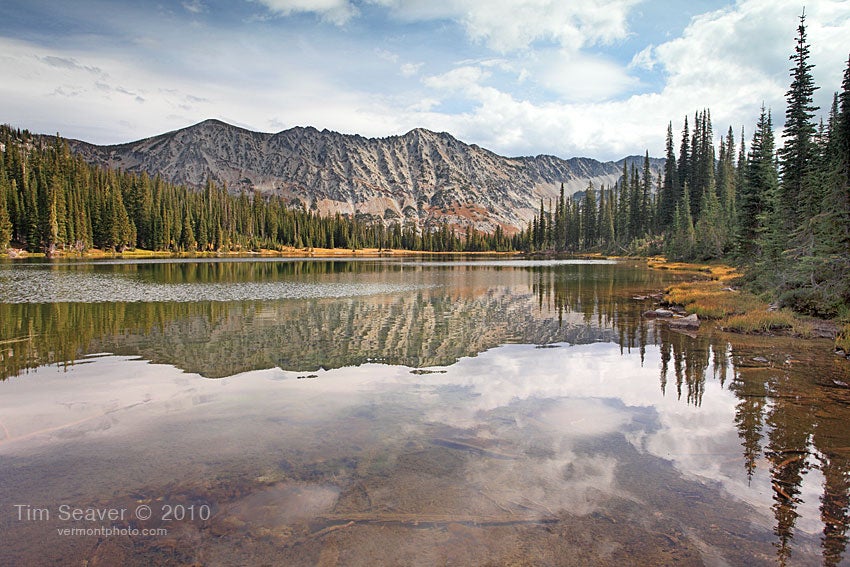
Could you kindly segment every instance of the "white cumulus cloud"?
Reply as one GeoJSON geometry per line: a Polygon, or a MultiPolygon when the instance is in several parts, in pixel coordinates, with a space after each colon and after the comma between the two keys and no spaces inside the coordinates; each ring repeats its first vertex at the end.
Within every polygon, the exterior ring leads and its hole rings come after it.
{"type": "Polygon", "coordinates": [[[295,13],[313,13],[325,20],[338,25],[343,25],[358,13],[356,7],[347,0],[255,0],[273,12],[285,16],[295,13]]]}
{"type": "Polygon", "coordinates": [[[536,41],[552,41],[567,49],[575,49],[599,43],[608,43],[625,38],[628,32],[627,17],[630,9],[641,0],[575,0],[567,2],[560,0],[371,0],[372,3],[388,7],[394,16],[406,21],[450,20],[460,23],[472,39],[483,42],[494,50],[505,52],[526,48],[536,41]]]}

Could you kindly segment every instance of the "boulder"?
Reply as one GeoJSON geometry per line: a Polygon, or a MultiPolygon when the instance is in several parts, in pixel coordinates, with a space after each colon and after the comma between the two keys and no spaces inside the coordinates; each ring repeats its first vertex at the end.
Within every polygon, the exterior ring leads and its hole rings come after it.
{"type": "Polygon", "coordinates": [[[667,309],[659,308],[654,310],[650,310],[643,313],[644,318],[673,318],[674,312],[667,309]]]}
{"type": "Polygon", "coordinates": [[[670,327],[689,329],[699,329],[701,322],[696,314],[692,314],[685,317],[671,319],[669,323],[670,327]]]}

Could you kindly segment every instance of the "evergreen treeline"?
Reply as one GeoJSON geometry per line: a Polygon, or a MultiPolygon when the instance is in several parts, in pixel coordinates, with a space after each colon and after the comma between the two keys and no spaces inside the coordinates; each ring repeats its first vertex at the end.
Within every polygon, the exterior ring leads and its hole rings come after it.
{"type": "Polygon", "coordinates": [[[521,248],[528,251],[551,250],[567,252],[601,251],[606,252],[658,252],[661,241],[658,237],[659,203],[653,185],[658,185],[660,180],[653,181],[648,153],[640,170],[632,163],[624,162],[623,172],[619,181],[611,187],[602,186],[597,190],[592,183],[583,191],[571,196],[565,196],[563,183],[558,200],[548,207],[541,200],[539,213],[535,216],[530,225],[518,238],[521,248]]]}
{"type": "Polygon", "coordinates": [[[431,230],[419,231],[413,223],[385,226],[339,215],[324,217],[302,208],[291,208],[281,197],[242,193],[237,196],[228,194],[225,188],[209,182],[199,192],[168,183],[159,178],[90,166],[81,157],[72,155],[66,142],[59,137],[38,136],[6,126],[0,126],[0,250],[13,243],[31,252],[82,251],[94,247],[110,251],[132,248],[179,252],[278,249],[289,246],[300,248],[391,248],[430,251],[500,251],[513,249],[514,243],[499,227],[492,235],[469,229],[460,236],[445,223],[431,230]]]}
{"type": "Polygon", "coordinates": [[[576,252],[597,251],[612,253],[624,252],[649,254],[664,253],[675,259],[708,259],[722,257],[733,250],[733,234],[737,223],[736,187],[738,183],[738,167],[741,157],[736,151],[735,139],[731,128],[726,136],[721,136],[719,151],[715,153],[710,110],[695,113],[692,132],[686,116],[677,158],[671,122],[667,127],[666,159],[663,173],[653,179],[648,152],[644,158],[642,168],[624,163],[622,176],[612,187],[596,189],[591,183],[584,192],[570,197],[564,197],[563,188],[556,204],[547,210],[541,201],[541,208],[521,240],[527,250],[551,249],[576,252]]]}
{"type": "Polygon", "coordinates": [[[815,123],[814,84],[806,34],[805,16],[801,16],[793,55],[782,146],[777,148],[770,109],[762,108],[748,151],[742,137],[738,147],[731,126],[715,147],[709,110],[695,113],[691,130],[686,116],[677,155],[671,123],[667,127],[665,168],[661,179],[652,180],[647,156],[642,169],[624,167],[622,178],[612,187],[596,190],[593,186],[572,198],[561,196],[555,206],[543,207],[520,239],[526,250],[599,251],[609,253],[663,253],[674,260],[707,260],[721,258],[741,264],[755,291],[769,291],[783,304],[805,313],[826,316],[847,315],[850,308],[850,59],[826,119],[815,123]]]}

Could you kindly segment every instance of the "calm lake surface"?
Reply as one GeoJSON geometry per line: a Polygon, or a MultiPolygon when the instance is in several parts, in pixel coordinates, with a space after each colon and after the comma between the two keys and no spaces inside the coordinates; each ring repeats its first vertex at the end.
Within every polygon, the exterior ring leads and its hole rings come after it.
{"type": "Polygon", "coordinates": [[[692,336],[640,316],[653,301],[636,299],[684,277],[629,262],[395,259],[332,260],[194,260],[0,263],[0,565],[731,565],[846,565],[850,501],[850,363],[832,354],[831,342],[735,336],[708,325],[692,336]]]}

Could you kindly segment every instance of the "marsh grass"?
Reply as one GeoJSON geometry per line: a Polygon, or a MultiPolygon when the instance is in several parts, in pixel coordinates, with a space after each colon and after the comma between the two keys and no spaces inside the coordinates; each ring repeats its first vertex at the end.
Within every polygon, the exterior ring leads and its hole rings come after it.
{"type": "MultiPolygon", "coordinates": [[[[702,319],[711,319],[720,320],[721,329],[733,332],[756,334],[788,334],[801,337],[813,337],[813,328],[811,323],[806,321],[788,309],[770,310],[767,302],[752,293],[731,287],[733,281],[741,276],[734,267],[722,265],[703,265],[677,262],[668,264],[661,259],[654,258],[647,262],[651,268],[688,271],[703,279],[676,284],[665,291],[665,298],[668,303],[682,306],[689,313],[695,313],[702,319]]],[[[845,330],[847,347],[850,348],[850,325],[845,330]]]]}
{"type": "Polygon", "coordinates": [[[732,316],[725,320],[723,324],[723,329],[728,331],[752,334],[770,334],[778,332],[790,334],[801,337],[811,337],[813,333],[811,324],[801,319],[788,309],[769,311],[765,309],[759,309],[732,316]]]}
{"type": "Polygon", "coordinates": [[[647,264],[650,268],[663,270],[680,271],[689,271],[707,273],[711,273],[712,267],[707,265],[681,262],[668,262],[662,257],[654,257],[647,260],[647,264]]]}
{"type": "Polygon", "coordinates": [[[696,313],[700,318],[713,319],[720,319],[733,315],[742,314],[755,309],[767,308],[767,304],[754,295],[747,292],[731,289],[721,280],[712,279],[678,284],[666,290],[666,299],[669,303],[683,306],[688,313],[696,313]]]}

